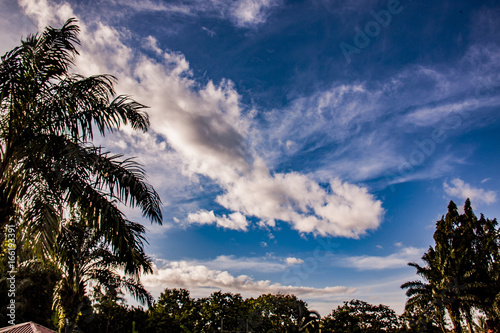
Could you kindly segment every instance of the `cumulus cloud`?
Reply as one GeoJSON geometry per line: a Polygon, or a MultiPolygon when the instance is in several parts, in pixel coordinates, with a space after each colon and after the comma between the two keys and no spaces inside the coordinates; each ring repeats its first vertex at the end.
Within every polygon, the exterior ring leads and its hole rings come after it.
{"type": "MultiPolygon", "coordinates": [[[[298,232],[326,236],[358,237],[367,231],[379,227],[383,212],[382,204],[364,187],[348,183],[336,178],[330,180],[329,184],[320,186],[311,176],[296,172],[284,173],[273,173],[259,154],[259,149],[249,144],[251,131],[253,136],[258,130],[253,123],[252,117],[242,109],[239,95],[231,81],[224,79],[218,83],[199,84],[194,78],[187,59],[180,53],[159,49],[153,37],[147,38],[143,44],[155,51],[159,59],[153,59],[131,49],[123,41],[122,33],[101,22],[79,22],[81,29],[81,56],[77,57],[76,71],[86,75],[98,73],[112,73],[118,77],[117,92],[134,92],[134,99],[148,103],[151,122],[151,135],[160,137],[158,145],[152,137],[148,154],[163,156],[169,161],[178,161],[183,175],[194,182],[201,176],[211,180],[220,187],[222,193],[216,198],[216,202],[230,212],[223,215],[202,209],[185,213],[187,223],[215,225],[219,227],[245,231],[250,226],[247,217],[254,217],[260,220],[260,225],[274,226],[277,220],[288,222],[298,232]]],[[[75,16],[68,4],[53,5],[44,0],[23,0],[24,10],[41,25],[54,24],[54,20],[62,21],[68,17],[75,16]]],[[[324,104],[331,104],[343,94],[363,88],[342,89],[334,96],[326,96],[324,104]]],[[[246,1],[241,5],[259,8],[272,5],[269,1],[246,1]]],[[[145,169],[163,167],[152,161],[148,161],[145,169]]],[[[120,143],[122,148],[128,146],[126,135],[120,143]]],[[[345,112],[345,123],[350,119],[345,112]]]]}
{"type": "Polygon", "coordinates": [[[289,265],[302,264],[304,261],[301,259],[296,258],[292,257],[288,257],[287,259],[286,257],[286,263],[289,265]]]}
{"type": "Polygon", "coordinates": [[[170,288],[190,288],[190,290],[204,289],[207,290],[218,290],[222,289],[231,292],[257,296],[261,294],[272,293],[288,293],[296,295],[299,297],[318,298],[327,298],[336,295],[346,295],[355,292],[354,288],[339,286],[320,288],[296,286],[289,286],[278,283],[272,283],[268,280],[255,280],[251,277],[246,275],[241,275],[235,276],[226,271],[215,269],[211,269],[204,265],[198,265],[185,261],[173,261],[160,268],[154,265],[153,274],[143,276],[141,279],[143,283],[148,289],[161,291],[167,286],[170,288]]]}
{"type": "Polygon", "coordinates": [[[424,249],[409,247],[403,247],[399,252],[386,256],[367,256],[369,255],[347,257],[342,260],[342,264],[347,267],[351,267],[360,270],[380,270],[402,268],[406,267],[409,262],[415,262],[422,256],[425,251],[424,249]]]}
{"type": "Polygon", "coordinates": [[[229,229],[246,231],[249,223],[244,215],[238,212],[233,213],[228,215],[216,216],[213,211],[200,210],[196,213],[192,213],[188,215],[187,220],[188,223],[197,224],[215,224],[220,227],[229,229]]]}
{"type": "Polygon", "coordinates": [[[217,198],[217,202],[230,210],[242,212],[246,215],[255,216],[267,221],[281,220],[290,222],[295,229],[302,233],[311,233],[325,236],[332,235],[351,237],[356,237],[368,230],[376,228],[379,224],[383,210],[380,202],[367,192],[365,188],[342,182],[337,179],[332,180],[328,188],[324,188],[305,175],[297,173],[276,173],[272,176],[261,160],[256,162],[254,171],[248,177],[242,177],[227,186],[227,192],[217,198]]]}
{"type": "Polygon", "coordinates": [[[473,187],[469,184],[458,178],[451,180],[451,184],[449,184],[445,181],[443,185],[444,190],[447,195],[465,200],[468,197],[473,203],[477,203],[482,202],[488,204],[496,202],[496,192],[492,191],[487,191],[483,189],[473,187]]]}

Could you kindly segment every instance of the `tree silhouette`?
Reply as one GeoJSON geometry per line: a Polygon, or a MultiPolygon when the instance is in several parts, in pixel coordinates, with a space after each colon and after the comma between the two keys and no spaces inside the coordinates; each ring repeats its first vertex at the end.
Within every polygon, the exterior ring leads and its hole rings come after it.
{"type": "MultiPolygon", "coordinates": [[[[152,272],[151,260],[143,253],[141,242],[133,244],[134,248],[128,250],[134,255],[123,258],[119,256],[115,248],[97,231],[88,227],[75,213],[71,218],[62,224],[62,229],[57,239],[55,251],[51,258],[61,272],[62,277],[58,282],[54,291],[54,308],[58,313],[60,331],[71,332],[76,326],[80,311],[88,301],[87,291],[91,283],[106,290],[108,294],[115,293],[123,288],[129,292],[138,300],[143,303],[151,304],[152,298],[139,281],[139,272],[152,272]],[[121,275],[120,271],[125,272],[125,276],[121,275]]],[[[142,225],[135,223],[128,223],[129,233],[134,235],[134,241],[141,240],[145,229],[142,225]]]]}
{"type": "Polygon", "coordinates": [[[453,201],[449,203],[447,215],[436,222],[436,229],[434,234],[435,246],[431,246],[421,259],[426,263],[423,267],[415,263],[410,263],[424,280],[408,282],[401,287],[407,289],[407,309],[418,304],[421,308],[425,304],[433,303],[436,313],[440,313],[441,309],[445,308],[452,322],[454,333],[462,333],[462,320],[467,321],[468,331],[473,332],[472,310],[476,308],[481,310],[486,314],[490,327],[493,331],[498,332],[500,291],[499,276],[498,272],[500,255],[499,238],[496,220],[485,219],[482,214],[480,220],[474,215],[469,198],[464,205],[464,213],[459,215],[457,207],[453,201]]]}
{"type": "Polygon", "coordinates": [[[151,185],[145,183],[144,172],[138,164],[129,159],[120,160],[121,156],[111,155],[90,143],[96,129],[102,136],[124,124],[129,124],[132,128],[145,131],[149,125],[148,115],[142,110],[146,107],[124,96],[116,96],[113,89],[114,77],[107,75],[84,77],[77,74],[70,74],[69,70],[77,51],[79,29],[74,19],[69,19],[60,30],[48,26],[42,34],[29,35],[20,45],[4,55],[0,64],[0,229],[11,223],[19,225],[22,235],[31,235],[25,240],[42,253],[51,251],[67,207],[77,207],[87,225],[103,234],[116,248],[126,254],[128,221],[118,207],[119,203],[140,207],[145,217],[160,224],[162,219],[160,198],[151,185]]]}
{"type": "Polygon", "coordinates": [[[188,290],[184,289],[170,289],[166,288],[161,294],[153,307],[149,310],[148,331],[160,333],[163,332],[192,332],[201,331],[204,325],[201,316],[201,307],[200,302],[191,298],[188,290]]]}
{"type": "Polygon", "coordinates": [[[322,332],[339,333],[370,333],[393,332],[398,332],[400,327],[399,318],[393,310],[384,305],[378,305],[376,306],[360,300],[351,300],[338,307],[329,315],[322,319],[322,332]]]}

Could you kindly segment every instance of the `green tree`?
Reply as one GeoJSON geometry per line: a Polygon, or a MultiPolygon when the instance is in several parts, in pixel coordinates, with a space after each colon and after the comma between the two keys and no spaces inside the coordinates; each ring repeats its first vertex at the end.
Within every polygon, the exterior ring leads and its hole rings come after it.
{"type": "Polygon", "coordinates": [[[100,287],[96,287],[92,296],[93,302],[93,306],[83,313],[79,321],[78,325],[81,331],[86,332],[98,332],[102,333],[123,332],[134,333],[147,331],[147,323],[148,315],[146,311],[140,307],[130,307],[125,304],[124,300],[121,296],[119,290],[106,290],[102,291],[100,287]]]}
{"type": "Polygon", "coordinates": [[[410,263],[424,280],[408,282],[401,286],[407,289],[408,302],[407,306],[418,303],[432,302],[439,313],[439,308],[445,308],[453,324],[453,332],[458,333],[462,332],[462,322],[466,321],[469,332],[473,332],[474,326],[472,314],[475,307],[481,310],[487,315],[491,328],[498,326],[498,310],[500,290],[498,281],[499,244],[499,240],[496,220],[485,219],[482,214],[480,220],[474,215],[470,200],[467,199],[464,206],[464,213],[460,215],[454,201],[450,202],[446,216],[437,221],[434,235],[435,247],[430,247],[422,258],[425,264],[423,267],[415,263],[410,263]]]}
{"type": "Polygon", "coordinates": [[[422,266],[415,263],[409,263],[409,265],[415,267],[418,273],[425,281],[416,280],[404,283],[400,288],[407,289],[406,294],[408,297],[405,308],[406,312],[412,314],[412,318],[416,316],[427,319],[435,319],[441,328],[443,333],[447,332],[444,317],[445,308],[450,313],[456,313],[454,319],[459,322],[455,324],[455,328],[460,327],[459,301],[456,295],[456,291],[459,287],[455,280],[449,282],[444,277],[444,267],[441,259],[437,257],[435,250],[431,247],[428,251],[422,258],[426,265],[422,266]],[[422,313],[414,313],[418,310],[422,311],[422,313]]]}
{"type": "Polygon", "coordinates": [[[240,294],[224,293],[222,291],[218,291],[212,293],[209,297],[200,299],[199,302],[201,309],[203,324],[203,332],[218,332],[222,330],[227,331],[232,331],[244,329],[244,320],[246,312],[244,300],[240,294]]]}
{"type": "Polygon", "coordinates": [[[461,316],[461,302],[465,293],[465,282],[462,275],[458,275],[465,269],[465,262],[460,259],[466,258],[460,254],[453,246],[459,244],[454,240],[455,236],[455,230],[459,224],[459,216],[456,205],[452,202],[449,203],[447,215],[437,222],[434,237],[436,245],[433,249],[432,245],[422,258],[426,265],[422,267],[416,263],[408,264],[416,268],[418,274],[427,282],[415,281],[403,284],[402,287],[408,289],[407,295],[410,296],[410,302],[414,302],[415,297],[425,298],[430,296],[438,308],[442,306],[446,309],[453,325],[454,333],[462,333],[461,316]]]}
{"type": "Polygon", "coordinates": [[[306,332],[306,330],[312,331],[317,325],[318,314],[308,310],[306,303],[298,298],[294,295],[290,295],[278,293],[279,294],[264,294],[255,299],[251,298],[246,300],[247,306],[247,319],[252,332],[267,332],[271,331],[278,332],[306,332]]]}
{"type": "Polygon", "coordinates": [[[316,311],[312,310],[306,310],[304,314],[303,312],[299,321],[299,332],[304,332],[308,333],[313,332],[319,332],[320,330],[320,324],[321,318],[320,314],[316,311]]]}
{"type": "Polygon", "coordinates": [[[51,251],[67,207],[77,207],[85,222],[91,228],[97,230],[121,253],[127,253],[129,223],[118,207],[118,203],[140,207],[144,216],[155,222],[161,223],[161,201],[154,189],[145,182],[143,170],[131,160],[120,160],[121,156],[111,155],[90,143],[96,129],[102,136],[124,124],[129,124],[134,129],[146,131],[149,125],[148,115],[142,110],[146,107],[124,96],[116,96],[113,88],[114,78],[109,75],[83,76],[69,72],[77,51],[79,28],[71,18],[59,30],[48,26],[42,34],[29,35],[20,45],[4,55],[0,64],[0,229],[11,223],[19,224],[22,235],[29,236],[29,241],[43,252],[51,251]]]}
{"type": "Polygon", "coordinates": [[[385,305],[372,305],[366,302],[359,300],[351,300],[338,307],[330,314],[322,319],[321,325],[322,332],[341,333],[371,333],[394,332],[398,332],[400,328],[400,322],[398,317],[394,311],[385,305]]]}
{"type": "Polygon", "coordinates": [[[90,283],[94,283],[112,293],[123,288],[132,294],[139,302],[151,304],[152,298],[139,281],[140,272],[147,273],[152,271],[150,259],[144,253],[142,247],[144,228],[141,224],[131,222],[127,223],[129,237],[128,252],[126,256],[119,255],[118,251],[102,234],[86,225],[76,213],[62,225],[62,229],[57,239],[55,251],[51,258],[61,272],[62,278],[58,282],[54,291],[54,306],[59,316],[59,331],[71,332],[76,326],[82,310],[88,301],[87,289],[90,283]],[[126,275],[120,275],[118,271],[123,271],[126,275]]]}
{"type": "Polygon", "coordinates": [[[490,329],[495,332],[500,332],[500,236],[496,219],[491,220],[485,218],[482,213],[478,220],[471,210],[465,211],[464,215],[470,225],[474,236],[471,257],[472,255],[472,274],[468,277],[472,285],[470,292],[472,296],[468,306],[478,308],[486,315],[488,324],[490,329]]]}
{"type": "MultiPolygon", "coordinates": [[[[16,285],[15,292],[16,307],[15,320],[16,323],[31,321],[36,322],[50,328],[55,328],[51,321],[53,313],[52,309],[52,304],[53,290],[57,282],[61,277],[59,271],[52,265],[38,261],[29,261],[20,265],[15,276],[16,285]]],[[[6,317],[7,312],[7,306],[11,300],[8,297],[8,288],[7,277],[10,275],[4,270],[0,270],[0,327],[9,326],[8,322],[11,318],[6,317]]]]}
{"type": "Polygon", "coordinates": [[[170,332],[200,332],[203,326],[201,315],[199,302],[190,297],[189,291],[185,289],[170,289],[166,288],[157,301],[149,310],[148,327],[148,331],[157,333],[170,332]]]}
{"type": "MultiPolygon", "coordinates": [[[[405,312],[401,315],[401,320],[404,326],[404,332],[420,333],[424,332],[435,333],[441,332],[446,333],[444,314],[444,308],[437,306],[428,297],[428,292],[424,292],[421,294],[412,295],[408,301],[405,308],[405,312]]],[[[429,287],[426,284],[424,288],[429,287]]]]}

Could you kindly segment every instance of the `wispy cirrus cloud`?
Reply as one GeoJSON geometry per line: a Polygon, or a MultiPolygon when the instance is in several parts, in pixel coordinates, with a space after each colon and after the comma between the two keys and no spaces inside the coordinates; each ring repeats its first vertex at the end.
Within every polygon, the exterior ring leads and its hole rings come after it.
{"type": "Polygon", "coordinates": [[[462,179],[456,178],[450,181],[450,185],[446,180],[443,184],[443,188],[446,194],[452,197],[459,198],[463,200],[469,198],[472,203],[482,203],[491,204],[496,202],[496,191],[489,191],[479,188],[474,187],[467,183],[465,183],[462,179]]]}
{"type": "Polygon", "coordinates": [[[496,96],[484,99],[479,99],[474,96],[468,99],[450,103],[445,103],[441,105],[434,106],[426,106],[419,108],[406,116],[406,122],[420,126],[435,126],[451,115],[456,114],[464,114],[483,107],[492,107],[500,105],[500,98],[496,96]]]}
{"type": "Polygon", "coordinates": [[[269,253],[265,256],[259,257],[237,257],[233,255],[221,255],[216,257],[215,259],[202,261],[198,260],[192,260],[188,262],[192,265],[202,265],[211,269],[224,270],[235,272],[244,271],[272,273],[275,272],[280,272],[285,270],[291,266],[303,264],[303,260],[295,257],[277,257],[269,253]]]}
{"type": "Polygon", "coordinates": [[[351,181],[363,181],[389,177],[390,181],[385,184],[442,177],[463,161],[463,153],[455,156],[455,151],[443,149],[453,143],[449,138],[456,138],[458,134],[484,125],[484,119],[494,119],[493,109],[500,107],[499,83],[498,66],[496,61],[500,56],[500,49],[492,45],[471,45],[457,64],[436,66],[431,64],[423,65],[408,65],[390,76],[362,82],[333,82],[330,86],[305,96],[297,96],[280,112],[269,112],[267,118],[269,131],[260,139],[267,149],[264,156],[271,165],[286,165],[286,158],[296,164],[311,158],[315,159],[314,166],[306,166],[319,179],[338,176],[351,181]],[[409,163],[410,153],[420,148],[415,142],[428,139],[431,134],[422,134],[440,128],[444,133],[445,141],[435,145],[440,154],[424,155],[424,162],[412,167],[411,173],[402,174],[397,170],[409,163]],[[288,115],[284,120],[282,114],[288,115]]]}
{"type": "Polygon", "coordinates": [[[404,268],[410,262],[415,262],[422,256],[426,249],[411,247],[401,247],[400,251],[386,256],[371,256],[367,255],[347,257],[341,260],[341,265],[354,268],[364,271],[367,270],[380,270],[404,268]]]}
{"type": "Polygon", "coordinates": [[[163,12],[167,14],[178,15],[204,16],[217,17],[229,20],[235,25],[239,27],[252,27],[264,23],[272,12],[282,4],[282,0],[192,0],[181,0],[168,3],[160,1],[149,0],[145,1],[128,0],[124,2],[120,2],[120,5],[125,5],[136,11],[148,11],[163,12]]]}

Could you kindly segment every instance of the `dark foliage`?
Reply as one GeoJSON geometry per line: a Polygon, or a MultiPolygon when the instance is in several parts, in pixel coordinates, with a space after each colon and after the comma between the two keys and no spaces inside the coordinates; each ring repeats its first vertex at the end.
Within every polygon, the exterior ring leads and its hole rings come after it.
{"type": "Polygon", "coordinates": [[[348,302],[344,302],[344,305],[340,306],[322,320],[322,332],[341,333],[374,333],[391,332],[395,333],[400,331],[400,322],[399,318],[393,310],[384,305],[372,305],[366,302],[359,300],[352,300],[348,302]]]}

